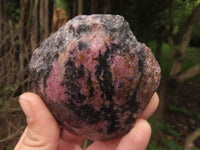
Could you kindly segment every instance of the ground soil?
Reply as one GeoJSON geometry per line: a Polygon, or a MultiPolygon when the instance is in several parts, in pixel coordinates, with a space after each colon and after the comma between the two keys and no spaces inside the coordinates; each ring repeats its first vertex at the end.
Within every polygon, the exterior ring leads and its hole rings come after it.
{"type": "MultiPolygon", "coordinates": [[[[159,134],[159,138],[156,138],[161,140],[164,136],[165,139],[174,141],[174,142],[182,147],[184,146],[186,137],[196,130],[198,128],[200,128],[200,120],[198,119],[196,114],[199,113],[200,115],[200,86],[199,84],[195,84],[185,83],[187,84],[183,84],[178,87],[175,95],[176,95],[171,101],[172,105],[177,107],[180,108],[186,108],[187,111],[173,110],[171,110],[168,106],[167,112],[166,112],[164,121],[170,124],[173,130],[177,132],[180,136],[174,136],[166,130],[167,131],[161,131],[159,134]]],[[[198,142],[196,142],[196,147],[200,148],[198,142]]],[[[157,141],[158,143],[162,143],[161,141],[157,141]]]]}
{"type": "MultiPolygon", "coordinates": [[[[179,86],[176,93],[177,97],[177,99],[173,102],[172,103],[177,106],[187,108],[189,113],[183,113],[179,111],[172,111],[168,109],[167,112],[165,116],[165,121],[169,123],[170,123],[172,128],[179,133],[179,137],[176,137],[166,131],[161,131],[159,134],[160,137],[164,137],[169,140],[173,140],[174,141],[181,146],[183,146],[185,141],[185,138],[190,134],[196,129],[200,127],[200,121],[196,119],[195,112],[199,112],[200,114],[200,85],[198,84],[192,84],[186,83],[188,84],[183,84],[179,86]]],[[[24,115],[18,103],[18,97],[15,97],[4,103],[0,107],[0,150],[9,150],[13,149],[14,146],[18,140],[24,129],[26,125],[26,123],[24,115]]]]}

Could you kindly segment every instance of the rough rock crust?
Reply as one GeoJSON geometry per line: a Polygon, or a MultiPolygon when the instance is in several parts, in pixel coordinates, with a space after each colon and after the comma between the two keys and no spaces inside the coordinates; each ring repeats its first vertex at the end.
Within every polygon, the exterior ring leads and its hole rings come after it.
{"type": "Polygon", "coordinates": [[[128,24],[122,16],[116,15],[81,15],[70,20],[55,33],[45,40],[33,53],[29,68],[30,72],[38,93],[44,101],[49,109],[60,124],[66,129],[72,133],[93,140],[109,140],[126,134],[132,127],[137,117],[144,110],[153,94],[159,86],[161,70],[151,51],[146,45],[139,42],[137,40],[131,31],[128,24]]]}

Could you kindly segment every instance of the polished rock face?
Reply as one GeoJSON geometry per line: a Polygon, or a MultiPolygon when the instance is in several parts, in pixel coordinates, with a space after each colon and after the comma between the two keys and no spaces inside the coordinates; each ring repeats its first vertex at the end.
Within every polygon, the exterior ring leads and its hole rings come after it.
{"type": "Polygon", "coordinates": [[[153,94],[159,86],[161,70],[151,51],[146,45],[139,42],[137,40],[131,31],[128,24],[122,16],[116,15],[82,15],[76,17],[69,21],[56,32],[44,41],[33,53],[29,68],[33,80],[36,86],[37,93],[41,96],[47,106],[59,123],[67,130],[74,134],[79,135],[92,140],[109,140],[124,135],[132,128],[135,121],[145,108],[153,94]]]}

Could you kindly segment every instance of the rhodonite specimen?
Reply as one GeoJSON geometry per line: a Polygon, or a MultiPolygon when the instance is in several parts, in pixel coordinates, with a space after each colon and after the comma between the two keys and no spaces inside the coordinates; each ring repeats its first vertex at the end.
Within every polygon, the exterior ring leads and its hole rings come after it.
{"type": "Polygon", "coordinates": [[[146,45],[139,42],[137,40],[131,31],[128,24],[122,16],[116,15],[97,15],[84,15],[78,16],[70,20],[55,33],[45,40],[33,53],[29,68],[33,80],[36,86],[36,90],[59,123],[67,130],[74,134],[93,140],[109,140],[124,135],[132,128],[136,118],[140,115],[147,105],[153,94],[159,86],[161,70],[151,51],[146,45]]]}

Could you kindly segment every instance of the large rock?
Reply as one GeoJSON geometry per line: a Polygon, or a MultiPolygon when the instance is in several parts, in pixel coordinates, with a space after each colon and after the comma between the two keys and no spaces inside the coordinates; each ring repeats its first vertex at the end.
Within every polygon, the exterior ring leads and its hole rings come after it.
{"type": "Polygon", "coordinates": [[[92,140],[109,140],[126,134],[132,127],[138,115],[140,115],[147,105],[154,92],[155,92],[159,85],[161,70],[150,49],[144,44],[138,42],[129,28],[129,24],[125,21],[123,17],[118,15],[93,15],[87,16],[83,15],[76,17],[69,21],[54,34],[47,38],[34,52],[30,64],[30,72],[38,93],[44,101],[49,109],[60,124],[67,130],[74,134],[79,135],[92,140]]]}

